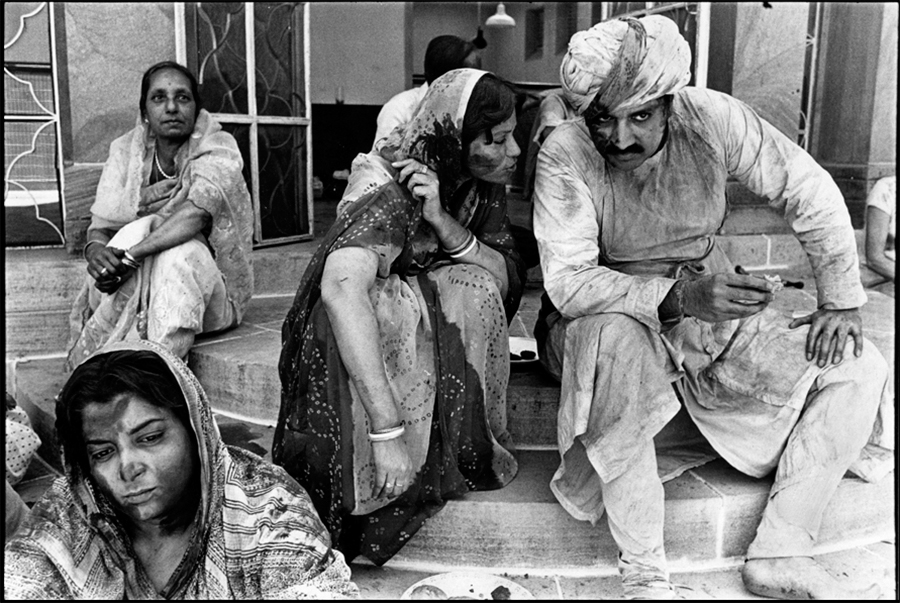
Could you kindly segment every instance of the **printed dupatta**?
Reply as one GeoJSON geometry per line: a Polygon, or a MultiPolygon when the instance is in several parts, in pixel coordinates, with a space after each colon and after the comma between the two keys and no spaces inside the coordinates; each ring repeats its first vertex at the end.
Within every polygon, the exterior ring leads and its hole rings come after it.
{"type": "MultiPolygon", "coordinates": [[[[330,252],[345,247],[362,247],[373,250],[379,255],[378,278],[396,275],[421,287],[430,324],[434,326],[437,379],[436,407],[450,416],[457,404],[469,404],[464,397],[481,395],[476,383],[454,388],[452,376],[465,374],[465,351],[459,338],[442,333],[441,301],[425,273],[450,262],[431,227],[422,219],[422,208],[404,186],[392,180],[365,193],[342,210],[308,266],[282,329],[283,346],[279,366],[282,388],[282,404],[273,444],[273,458],[307,487],[336,545],[352,560],[360,552],[379,565],[389,559],[420,526],[443,506],[443,499],[469,490],[499,488],[505,483],[486,469],[480,481],[466,483],[456,466],[457,442],[441,437],[450,417],[435,417],[423,479],[430,479],[419,498],[401,496],[398,504],[380,508],[371,517],[349,516],[354,504],[353,478],[342,471],[353,467],[349,378],[338,354],[335,339],[323,311],[316,312],[325,260],[330,252]],[[330,428],[340,427],[333,443],[311,426],[311,409],[325,398],[330,428]],[[310,466],[333,465],[335,475],[328,484],[309,484],[310,466]],[[366,521],[381,521],[379,541],[365,546],[360,542],[373,532],[366,521]],[[446,404],[441,399],[455,398],[446,404]]],[[[387,162],[412,157],[439,173],[442,203],[449,214],[471,230],[480,241],[501,253],[506,260],[509,285],[504,307],[509,321],[518,307],[526,272],[510,233],[505,202],[505,187],[472,179],[462,173],[462,124],[471,91],[485,72],[461,68],[439,78],[430,87],[411,123],[391,134],[381,152],[387,162]]]]}

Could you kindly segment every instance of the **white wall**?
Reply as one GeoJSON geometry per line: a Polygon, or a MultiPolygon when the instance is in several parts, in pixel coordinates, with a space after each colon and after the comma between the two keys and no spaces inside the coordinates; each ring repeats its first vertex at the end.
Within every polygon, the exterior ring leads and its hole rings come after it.
{"type": "MultiPolygon", "coordinates": [[[[516,19],[516,27],[507,29],[486,29],[486,35],[489,45],[483,52],[483,66],[504,78],[516,82],[532,82],[559,85],[559,67],[565,52],[557,53],[556,27],[557,2],[509,2],[504,4],[507,14],[516,19]],[[544,32],[543,53],[541,58],[525,59],[525,14],[527,9],[544,6],[544,32]]],[[[496,12],[496,3],[483,2],[483,20],[496,12]]],[[[584,23],[583,11],[579,10],[579,25],[584,23]]]]}
{"type": "Polygon", "coordinates": [[[344,104],[367,105],[382,105],[395,94],[409,87],[411,65],[407,65],[407,11],[411,10],[411,2],[311,2],[310,7],[310,86],[311,103],[335,104],[338,87],[342,87],[344,104]]]}
{"type": "MultiPolygon", "coordinates": [[[[434,38],[441,35],[454,35],[468,41],[476,38],[478,25],[477,2],[413,2],[412,63],[412,72],[416,74],[424,74],[424,56],[429,42],[434,38]]],[[[492,47],[489,40],[489,46],[481,52],[483,59],[491,52],[492,47]]],[[[483,16],[486,9],[482,8],[483,16]]],[[[488,39],[487,31],[484,36],[488,39]]]]}
{"type": "MultiPolygon", "coordinates": [[[[557,53],[556,26],[557,2],[505,2],[506,13],[516,19],[516,27],[509,29],[488,28],[483,25],[487,18],[496,12],[498,2],[482,2],[479,22],[478,2],[413,2],[413,73],[423,73],[424,52],[430,40],[439,35],[456,35],[469,41],[475,37],[480,22],[488,46],[480,52],[482,59],[482,67],[514,82],[533,82],[558,85],[558,69],[564,53],[557,53]],[[544,6],[544,52],[540,59],[525,59],[525,9],[544,6]]],[[[578,29],[587,29],[591,24],[591,2],[577,3],[578,29]]]]}
{"type": "Polygon", "coordinates": [[[806,54],[806,37],[809,8],[808,3],[773,3],[772,9],[764,9],[761,4],[740,3],[737,10],[732,95],[748,104],[795,142],[798,138],[802,96],[804,65],[806,54]]]}
{"type": "Polygon", "coordinates": [[[880,49],[876,79],[870,158],[870,163],[885,163],[892,164],[896,163],[897,105],[897,85],[898,67],[897,63],[898,45],[898,5],[891,3],[884,6],[880,49]]]}

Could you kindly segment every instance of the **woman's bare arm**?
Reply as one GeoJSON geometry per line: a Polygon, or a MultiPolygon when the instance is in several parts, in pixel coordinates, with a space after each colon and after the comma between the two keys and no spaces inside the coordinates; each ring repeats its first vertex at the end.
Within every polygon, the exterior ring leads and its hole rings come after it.
{"type": "MultiPolygon", "coordinates": [[[[368,417],[371,431],[383,431],[400,424],[400,415],[392,394],[382,358],[381,339],[374,308],[369,295],[377,277],[378,257],[372,250],[360,248],[344,248],[332,252],[326,258],[321,284],[322,300],[332,327],[342,361],[359,395],[368,417]]],[[[395,498],[411,485],[413,471],[404,439],[398,438],[385,441],[372,442],[376,474],[372,494],[376,497],[395,498]]]]}
{"type": "Polygon", "coordinates": [[[342,360],[361,397],[370,419],[371,428],[376,431],[396,426],[399,421],[399,415],[390,390],[383,364],[379,333],[374,309],[368,294],[375,282],[378,263],[377,255],[371,250],[353,247],[336,250],[327,256],[321,283],[322,299],[334,333],[342,360]]]}

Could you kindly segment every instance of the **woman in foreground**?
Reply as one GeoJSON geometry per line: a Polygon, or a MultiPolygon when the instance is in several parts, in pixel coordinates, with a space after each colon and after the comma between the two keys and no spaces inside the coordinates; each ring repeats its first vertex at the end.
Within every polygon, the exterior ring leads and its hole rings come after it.
{"type": "Polygon", "coordinates": [[[5,599],[260,599],[359,597],[342,554],[331,549],[329,537],[305,492],[285,472],[251,453],[223,444],[205,393],[186,365],[159,345],[134,340],[111,345],[89,358],[75,370],[58,397],[56,415],[66,474],[55,481],[5,548],[5,599]]]}

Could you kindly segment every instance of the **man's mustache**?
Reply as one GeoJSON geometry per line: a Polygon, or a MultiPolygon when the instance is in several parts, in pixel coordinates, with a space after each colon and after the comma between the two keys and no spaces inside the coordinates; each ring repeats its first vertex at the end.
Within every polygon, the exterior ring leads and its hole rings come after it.
{"type": "Polygon", "coordinates": [[[606,146],[605,151],[607,154],[614,155],[637,154],[645,152],[644,151],[643,147],[637,144],[630,145],[624,149],[620,149],[614,145],[610,144],[606,146]]]}

